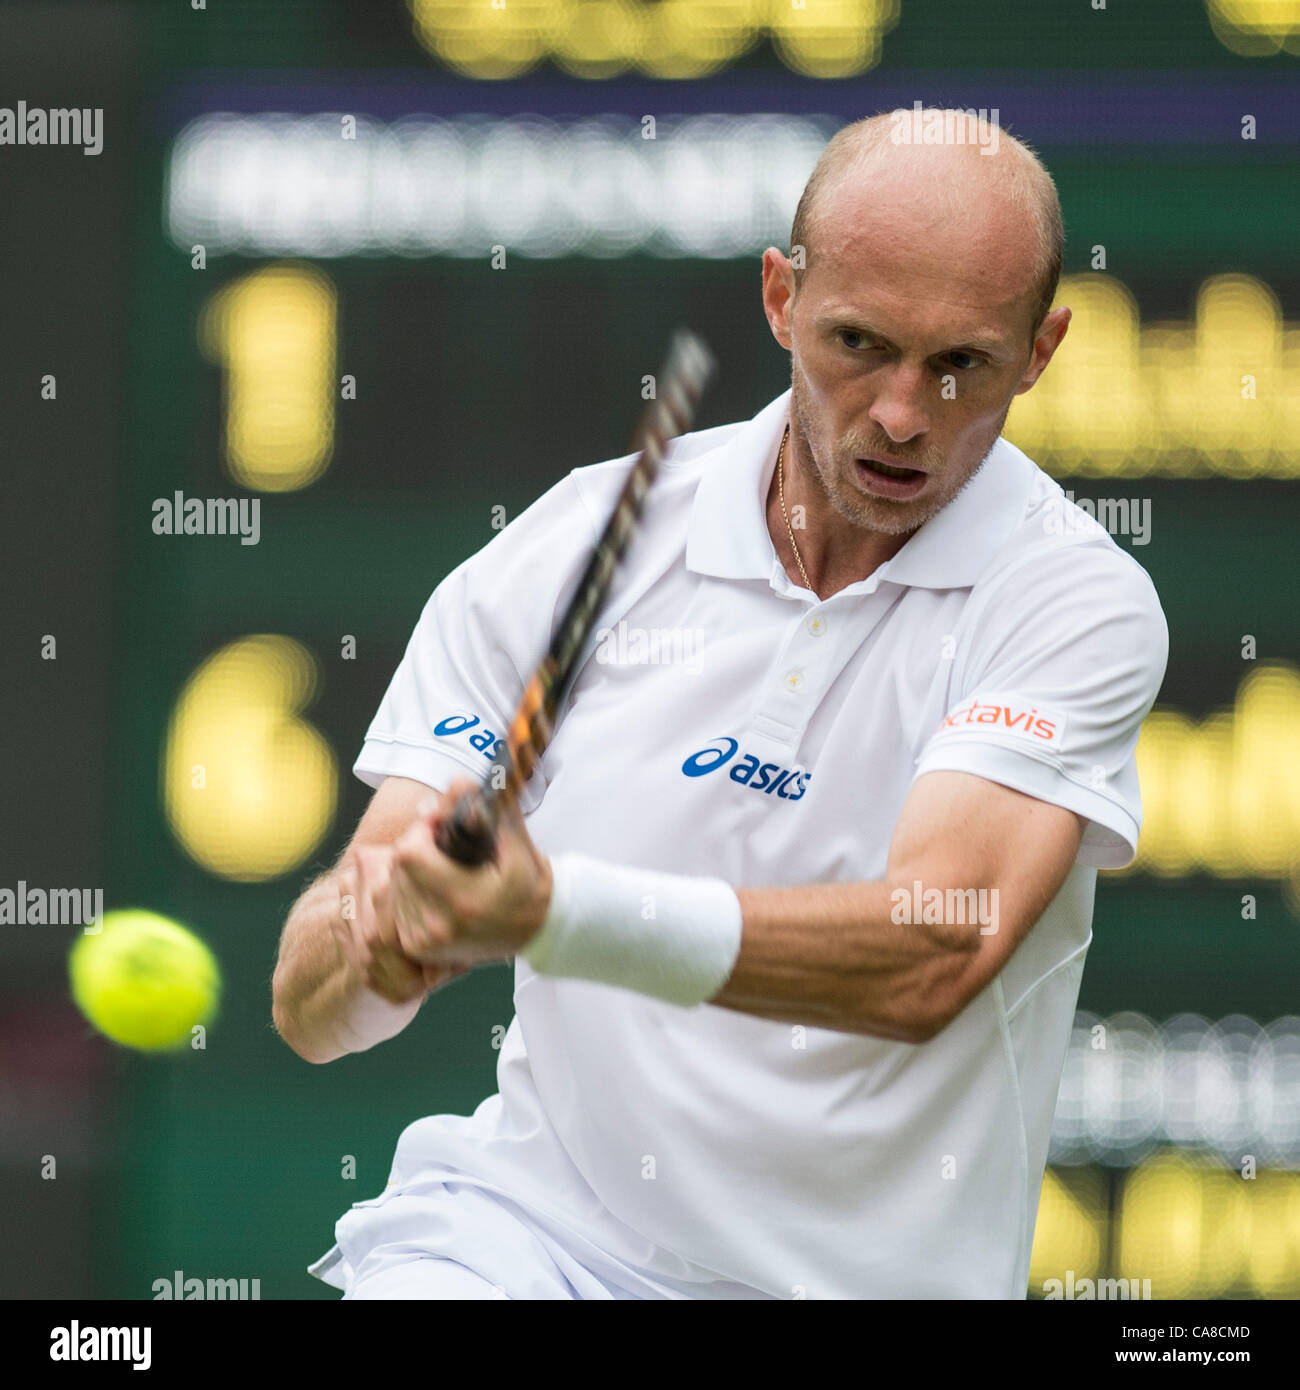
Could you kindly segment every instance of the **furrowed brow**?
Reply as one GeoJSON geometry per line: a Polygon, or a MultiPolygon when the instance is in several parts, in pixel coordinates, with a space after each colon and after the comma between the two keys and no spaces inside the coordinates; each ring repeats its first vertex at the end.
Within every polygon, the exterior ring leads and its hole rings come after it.
{"type": "MultiPolygon", "coordinates": [[[[819,331],[837,328],[844,328],[863,333],[890,348],[898,347],[882,332],[873,326],[862,316],[846,310],[828,312],[814,316],[814,327],[819,331]]],[[[981,353],[998,362],[1008,361],[1012,355],[1010,346],[1002,339],[991,335],[975,334],[962,341],[940,349],[930,356],[941,356],[955,352],[981,353]]]]}

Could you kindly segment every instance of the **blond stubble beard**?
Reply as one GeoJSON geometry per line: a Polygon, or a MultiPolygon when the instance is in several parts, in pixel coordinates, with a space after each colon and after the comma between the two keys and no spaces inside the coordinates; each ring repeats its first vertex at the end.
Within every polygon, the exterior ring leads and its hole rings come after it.
{"type": "MultiPolygon", "coordinates": [[[[799,365],[792,353],[791,435],[798,440],[803,457],[811,461],[816,484],[839,516],[859,528],[887,535],[906,535],[919,529],[952,501],[979,471],[1001,432],[1010,409],[1010,401],[983,449],[979,463],[963,481],[949,491],[948,462],[940,450],[928,445],[904,455],[942,481],[936,497],[917,504],[872,497],[848,481],[832,459],[829,466],[814,452],[804,421],[817,419],[799,365]]],[[[885,436],[869,440],[852,434],[836,441],[850,474],[856,473],[856,458],[874,454],[899,454],[899,449],[885,436]]]]}

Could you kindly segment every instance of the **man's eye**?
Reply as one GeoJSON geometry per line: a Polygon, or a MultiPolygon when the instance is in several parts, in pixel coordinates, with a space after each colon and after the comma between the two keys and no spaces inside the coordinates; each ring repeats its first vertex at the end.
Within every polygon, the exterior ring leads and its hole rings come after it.
{"type": "Polygon", "coordinates": [[[845,346],[853,350],[857,350],[869,346],[870,342],[868,335],[854,330],[840,330],[839,335],[845,346]]]}
{"type": "Polygon", "coordinates": [[[970,353],[960,352],[948,353],[948,360],[961,371],[966,371],[981,365],[981,360],[970,353]]]}

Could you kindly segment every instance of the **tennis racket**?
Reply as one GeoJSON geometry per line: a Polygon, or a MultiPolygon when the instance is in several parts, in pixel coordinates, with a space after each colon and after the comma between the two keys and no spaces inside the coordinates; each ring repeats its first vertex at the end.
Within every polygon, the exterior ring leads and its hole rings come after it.
{"type": "Polygon", "coordinates": [[[550,740],[555,712],[576,672],[578,658],[608,592],[612,576],[639,524],[646,496],[656,476],[668,441],[689,428],[699,399],[716,366],[712,353],[698,337],[686,330],[676,332],[658,382],[656,397],[644,412],[632,445],[638,455],[547,651],[527,683],[508,732],[491,763],[485,784],[462,795],[439,829],[436,844],[450,858],[472,867],[492,858],[497,827],[503,807],[516,799],[550,740]]]}

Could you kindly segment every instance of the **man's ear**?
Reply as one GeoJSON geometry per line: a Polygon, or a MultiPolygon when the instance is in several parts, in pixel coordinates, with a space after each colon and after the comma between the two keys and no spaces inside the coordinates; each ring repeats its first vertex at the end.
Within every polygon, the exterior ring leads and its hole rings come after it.
{"type": "Polygon", "coordinates": [[[1061,306],[1048,313],[1035,336],[1031,356],[1014,394],[1019,395],[1029,390],[1043,373],[1066,334],[1072,315],[1069,307],[1061,306]]]}
{"type": "Polygon", "coordinates": [[[764,251],[762,267],[764,312],[774,337],[779,344],[788,351],[792,350],[791,316],[796,289],[794,270],[790,259],[773,246],[764,251]]]}

